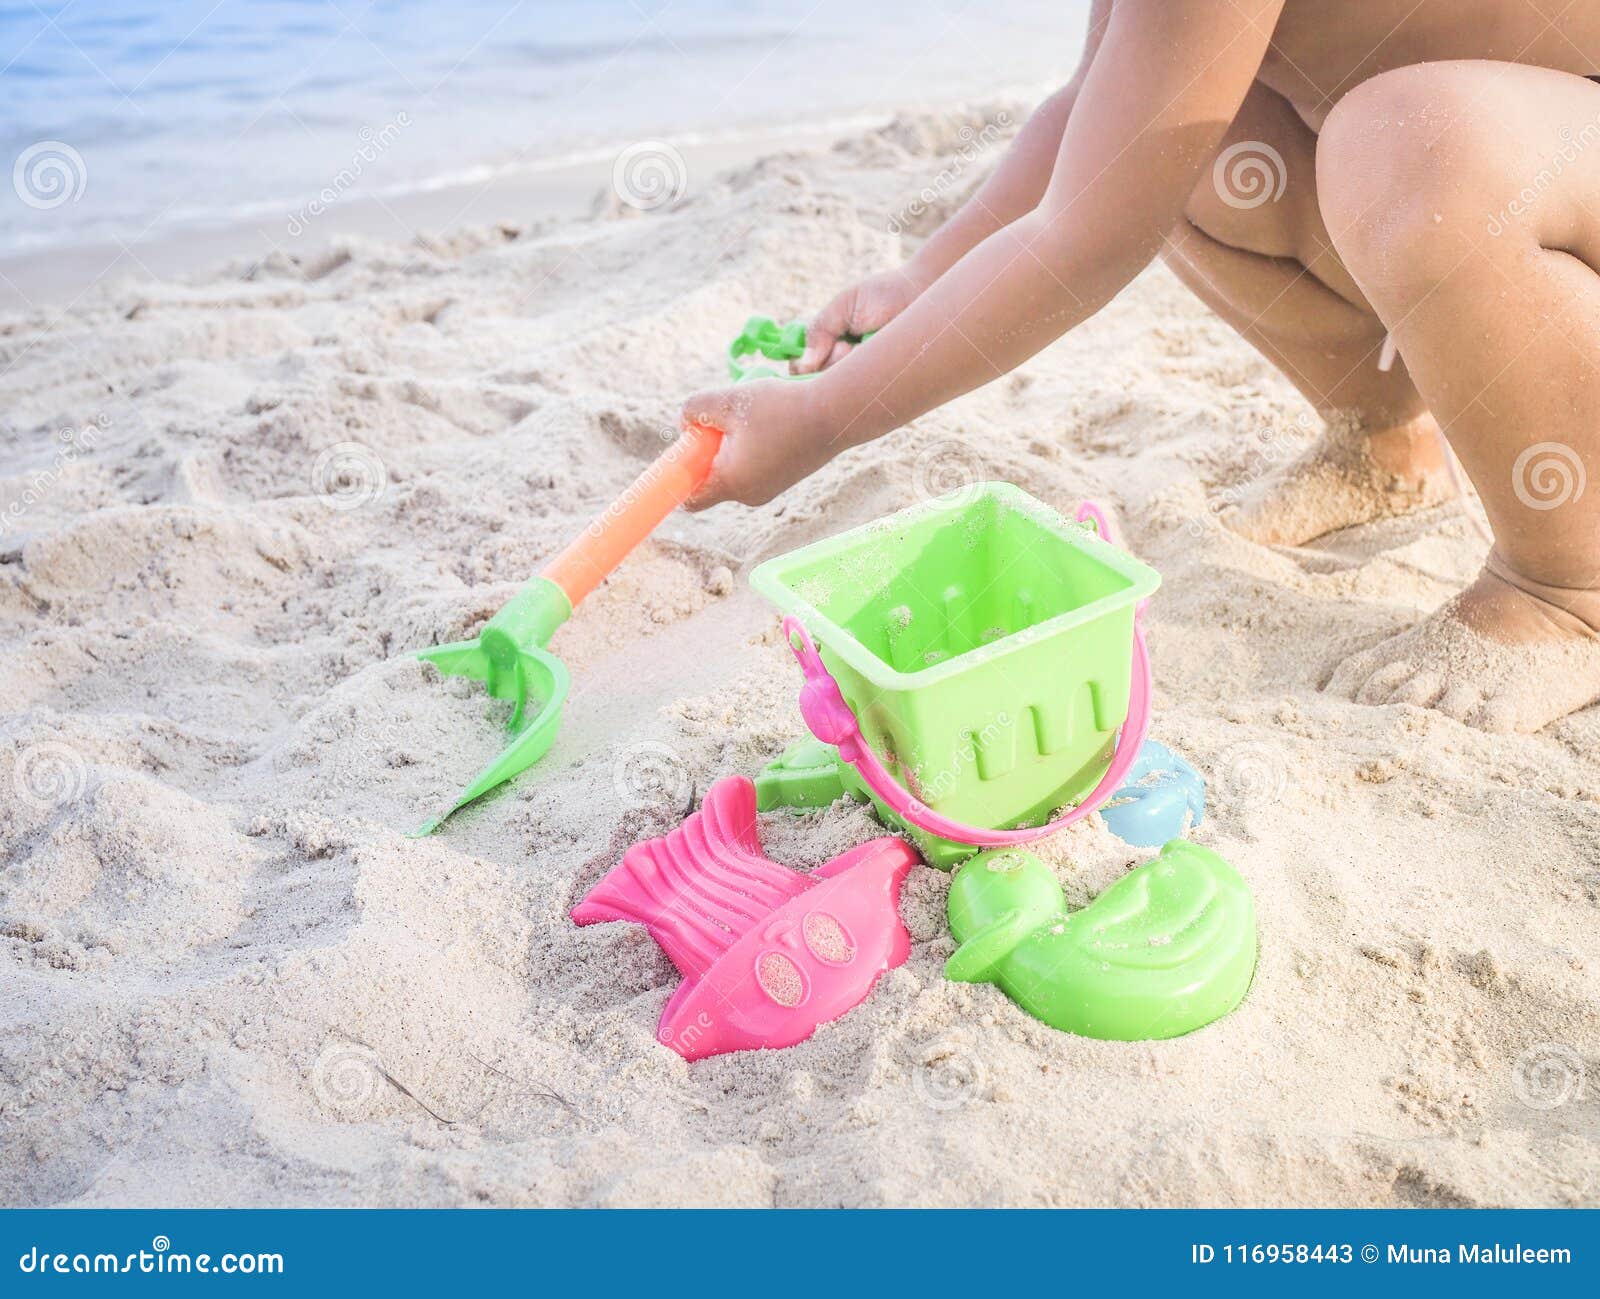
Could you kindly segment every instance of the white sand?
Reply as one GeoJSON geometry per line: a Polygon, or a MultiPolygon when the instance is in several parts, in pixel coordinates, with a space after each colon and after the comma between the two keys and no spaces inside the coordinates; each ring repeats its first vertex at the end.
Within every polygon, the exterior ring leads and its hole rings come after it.
{"type": "MultiPolygon", "coordinates": [[[[1583,713],[1535,736],[1488,736],[1412,707],[1364,708],[1319,692],[1340,657],[1419,617],[1476,570],[1481,544],[1452,506],[1294,551],[1260,548],[1222,530],[1206,501],[1303,447],[1312,423],[1289,387],[1159,270],[1024,371],[827,470],[770,508],[675,517],[555,640],[577,684],[559,744],[540,769],[425,842],[405,839],[499,744],[482,695],[432,679],[405,651],[466,634],[658,448],[684,394],[720,380],[719,350],[752,310],[791,315],[903,251],[885,225],[963,143],[956,120],[914,119],[827,153],[773,159],[704,188],[673,214],[446,236],[423,248],[354,243],[313,265],[234,266],[187,286],[105,292],[58,321],[43,314],[0,322],[6,428],[0,547],[0,945],[0,1200],[7,1204],[1533,1205],[1600,1201],[1600,715],[1583,713]],[[652,1040],[675,973],[639,927],[573,928],[565,911],[633,839],[665,830],[719,774],[754,771],[799,732],[795,670],[743,576],[754,561],[891,510],[974,473],[1008,479],[1066,508],[1087,495],[1111,503],[1129,545],[1165,576],[1150,613],[1159,735],[1207,773],[1211,810],[1197,837],[1234,862],[1256,891],[1262,952],[1254,989],[1237,1014],[1185,1040],[1131,1045],[1074,1039],[1029,1020],[993,988],[944,982],[946,876],[918,868],[903,899],[915,951],[858,1010],[798,1048],[687,1064],[652,1040]]],[[[858,810],[763,818],[772,856],[808,866],[874,831],[858,810]]],[[[1086,900],[1140,858],[1093,822],[1047,846],[1072,899],[1086,900]]]]}

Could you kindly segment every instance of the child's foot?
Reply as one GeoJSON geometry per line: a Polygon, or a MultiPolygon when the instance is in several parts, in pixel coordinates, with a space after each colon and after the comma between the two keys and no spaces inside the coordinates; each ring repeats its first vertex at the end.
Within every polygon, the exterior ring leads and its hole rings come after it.
{"type": "Polygon", "coordinates": [[[1264,544],[1300,545],[1333,531],[1438,504],[1452,496],[1453,488],[1432,418],[1425,415],[1410,423],[1371,433],[1354,422],[1331,422],[1318,443],[1285,468],[1247,490],[1237,510],[1224,521],[1245,538],[1264,544]]]}
{"type": "Polygon", "coordinates": [[[1600,591],[1560,592],[1520,580],[1492,561],[1477,580],[1420,624],[1344,661],[1335,671],[1326,688],[1365,704],[1405,703],[1436,708],[1461,721],[1492,732],[1531,732],[1600,698],[1600,591]]]}

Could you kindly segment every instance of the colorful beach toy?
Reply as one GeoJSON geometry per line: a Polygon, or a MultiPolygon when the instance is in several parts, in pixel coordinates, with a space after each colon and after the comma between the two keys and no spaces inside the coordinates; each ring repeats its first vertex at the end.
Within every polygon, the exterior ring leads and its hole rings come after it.
{"type": "Polygon", "coordinates": [[[490,696],[513,704],[507,727],[513,740],[499,756],[480,771],[448,808],[427,820],[413,834],[428,835],[453,812],[520,773],[544,755],[554,740],[570,682],[565,666],[545,648],[552,634],[570,617],[574,608],[644,539],[706,480],[722,439],[720,430],[691,423],[671,446],[485,624],[476,638],[419,652],[418,657],[433,664],[444,675],[469,677],[484,683],[490,696]]]}
{"type": "Polygon", "coordinates": [[[1204,782],[1196,770],[1185,760],[1157,741],[1146,739],[1123,784],[1101,808],[1102,819],[1114,835],[1135,846],[1153,848],[1184,835],[1202,822],[1204,815],[1204,782]]]}
{"type": "Polygon", "coordinates": [[[905,962],[910,941],[897,909],[900,885],[918,857],[901,839],[887,836],[865,843],[807,874],[776,865],[763,856],[756,823],[756,794],[751,780],[738,775],[715,782],[700,809],[667,836],[636,844],[570,913],[578,926],[622,919],[643,924],[685,978],[663,1009],[657,1038],[690,1061],[730,1051],[793,1046],[858,1004],[883,972],[905,962]]]}
{"type": "Polygon", "coordinates": [[[947,909],[952,932],[959,945],[944,967],[947,979],[996,984],[1027,1013],[1058,1029],[1090,1037],[1129,1041],[1173,1037],[1193,1031],[1234,1010],[1249,988],[1256,961],[1255,917],[1251,892],[1236,872],[1213,851],[1176,839],[1155,859],[1129,872],[1079,911],[1069,912],[1054,873],[1034,855],[1018,848],[985,852],[958,869],[953,880],[947,909]]]}
{"type": "MultiPolygon", "coordinates": [[[[780,325],[770,317],[757,315],[749,318],[744,328],[728,347],[728,367],[730,376],[735,383],[764,378],[805,379],[814,376],[790,374],[786,363],[803,355],[806,344],[806,327],[803,321],[793,321],[786,325],[780,325]],[[763,361],[779,362],[768,366],[763,361]]],[[[873,330],[863,334],[845,334],[844,340],[851,343],[859,343],[872,336],[873,330]]]]}
{"type": "MultiPolygon", "coordinates": [[[[930,863],[947,869],[980,847],[1031,842],[1087,815],[1123,783],[1149,725],[1148,660],[1138,626],[1138,610],[1160,584],[1156,572],[1108,543],[1103,515],[1088,505],[1073,523],[1011,484],[986,482],[767,561],[752,572],[751,585],[786,612],[785,633],[807,679],[800,707],[813,736],[838,750],[836,787],[870,795],[887,824],[907,830],[930,863]]],[[[817,798],[828,786],[821,750],[791,751],[763,775],[763,805],[774,805],[794,793],[817,798]]]]}
{"type": "Polygon", "coordinates": [[[995,982],[1029,1014],[1066,1031],[1127,1040],[1184,1034],[1228,1012],[1245,995],[1256,960],[1253,904],[1243,880],[1214,852],[1177,840],[1073,915],[1052,872],[1019,845],[1050,835],[1105,805],[1130,838],[1170,827],[1179,833],[1204,810],[1199,776],[1162,746],[1147,744],[1151,672],[1138,620],[1159,579],[1154,572],[1111,545],[1103,514],[1086,504],[1074,524],[1010,484],[984,483],[769,561],[752,573],[751,584],[785,611],[784,634],[803,671],[800,710],[813,738],[792,746],[761,774],[761,806],[819,806],[846,792],[871,799],[882,821],[907,831],[931,864],[957,869],[948,904],[952,931],[962,944],[945,971],[954,980],[995,982]]]}

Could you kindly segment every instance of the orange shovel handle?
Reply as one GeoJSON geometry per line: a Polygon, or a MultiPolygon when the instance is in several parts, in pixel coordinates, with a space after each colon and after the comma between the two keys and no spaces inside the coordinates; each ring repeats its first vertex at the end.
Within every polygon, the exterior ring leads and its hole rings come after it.
{"type": "Polygon", "coordinates": [[[540,574],[560,587],[575,606],[621,563],[624,558],[707,479],[723,437],[721,430],[690,422],[676,441],[581,534],[547,564],[540,574]]]}

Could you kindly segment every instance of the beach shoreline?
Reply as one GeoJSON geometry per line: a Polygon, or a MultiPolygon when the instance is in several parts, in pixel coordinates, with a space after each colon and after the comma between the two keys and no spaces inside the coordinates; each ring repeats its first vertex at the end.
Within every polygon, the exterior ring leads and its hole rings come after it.
{"type": "MultiPolygon", "coordinates": [[[[182,282],[207,277],[226,265],[275,257],[316,263],[343,241],[360,240],[401,245],[471,229],[502,227],[515,232],[552,228],[588,215],[597,203],[616,203],[614,177],[630,146],[625,143],[527,163],[483,164],[471,177],[399,189],[379,195],[328,189],[329,202],[310,195],[299,202],[268,205],[257,215],[172,229],[163,226],[133,234],[126,240],[47,246],[0,256],[0,315],[61,310],[104,289],[119,292],[163,281],[182,282]]],[[[779,152],[808,152],[826,147],[849,130],[870,129],[895,117],[886,111],[804,128],[759,127],[716,133],[693,133],[634,143],[671,151],[673,168],[681,167],[683,198],[724,171],[779,152]]]]}

